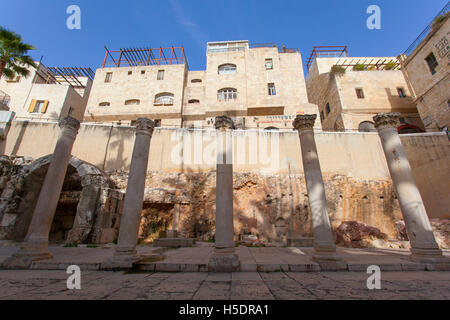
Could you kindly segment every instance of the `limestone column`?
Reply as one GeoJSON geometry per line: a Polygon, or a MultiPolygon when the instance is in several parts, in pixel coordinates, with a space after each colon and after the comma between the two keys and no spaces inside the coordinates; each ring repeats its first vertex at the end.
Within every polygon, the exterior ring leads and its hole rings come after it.
{"type": "Polygon", "coordinates": [[[215,244],[214,251],[209,263],[209,270],[217,272],[227,272],[236,271],[240,265],[238,257],[235,253],[233,210],[233,173],[232,130],[234,127],[232,119],[226,116],[219,116],[215,118],[215,127],[217,131],[217,153],[216,176],[216,210],[215,225],[216,229],[215,236],[215,244]]]}
{"type": "Polygon", "coordinates": [[[136,136],[132,156],[123,209],[119,230],[118,243],[113,257],[111,261],[113,267],[132,266],[132,263],[139,259],[136,249],[142,210],[145,186],[149,155],[150,143],[155,124],[152,120],[145,118],[138,118],[136,124],[136,136]]]}
{"type": "Polygon", "coordinates": [[[443,257],[435,238],[419,191],[413,177],[411,168],[399,136],[397,130],[399,113],[379,113],[373,118],[379,134],[391,177],[393,181],[398,197],[399,202],[411,246],[412,258],[425,262],[433,262],[443,257]]]}
{"type": "Polygon", "coordinates": [[[174,204],[174,205],[172,221],[172,225],[171,230],[168,230],[167,238],[177,238],[178,236],[179,221],[180,211],[180,205],[181,204],[178,203],[174,204]]]}
{"type": "Polygon", "coordinates": [[[341,258],[337,255],[330,220],[328,215],[324,185],[314,136],[313,127],[317,116],[315,114],[311,115],[298,115],[293,123],[294,128],[299,131],[302,158],[305,177],[307,187],[308,199],[312,214],[312,222],[314,234],[314,260],[320,263],[334,263],[341,262],[341,258]]]}
{"type": "Polygon", "coordinates": [[[25,240],[20,250],[4,263],[6,266],[29,267],[32,261],[47,259],[53,258],[48,250],[48,241],[50,230],[66,174],[68,164],[70,160],[72,148],[77,134],[80,127],[80,122],[76,119],[69,116],[61,119],[59,125],[62,130],[55,147],[51,162],[45,177],[25,240]]]}

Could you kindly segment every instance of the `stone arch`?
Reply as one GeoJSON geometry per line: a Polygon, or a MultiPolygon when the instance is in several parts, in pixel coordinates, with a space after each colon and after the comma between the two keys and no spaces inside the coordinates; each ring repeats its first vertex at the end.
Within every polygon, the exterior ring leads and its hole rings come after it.
{"type": "Polygon", "coordinates": [[[358,131],[361,132],[375,132],[377,131],[375,127],[373,122],[369,121],[362,121],[358,126],[358,131]]]}
{"type": "MultiPolygon", "coordinates": [[[[116,188],[114,184],[103,171],[91,164],[72,156],[69,162],[64,182],[63,191],[60,196],[58,207],[63,203],[66,207],[60,208],[61,210],[74,211],[73,216],[73,224],[68,227],[66,221],[63,222],[68,230],[64,235],[64,241],[68,243],[82,243],[87,241],[98,242],[102,232],[105,227],[105,221],[108,215],[107,205],[110,195],[116,188]],[[65,191],[72,194],[67,197],[65,191]]],[[[17,219],[14,229],[13,238],[17,241],[23,241],[27,233],[32,217],[33,212],[47,171],[52,158],[52,154],[37,159],[28,166],[24,166],[22,171],[23,181],[21,195],[21,199],[17,209],[17,219]]],[[[55,223],[57,216],[55,215],[53,223],[55,223]]]]}

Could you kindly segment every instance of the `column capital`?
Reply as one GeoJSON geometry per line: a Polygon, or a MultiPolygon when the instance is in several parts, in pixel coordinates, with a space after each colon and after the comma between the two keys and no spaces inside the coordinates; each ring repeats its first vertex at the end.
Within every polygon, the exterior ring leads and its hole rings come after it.
{"type": "Polygon", "coordinates": [[[375,116],[373,117],[374,123],[374,124],[377,129],[378,130],[386,128],[396,128],[398,124],[398,119],[400,115],[400,113],[396,112],[388,112],[386,113],[379,113],[375,116]]]}
{"type": "Polygon", "coordinates": [[[154,121],[151,120],[147,118],[138,118],[136,122],[136,134],[145,134],[152,135],[155,125],[154,121]]]}
{"type": "Polygon", "coordinates": [[[293,123],[293,127],[297,130],[299,131],[306,130],[312,130],[317,116],[316,114],[309,114],[305,115],[297,115],[293,123]]]}
{"type": "Polygon", "coordinates": [[[224,131],[225,130],[230,130],[234,129],[234,124],[231,118],[225,115],[221,116],[216,116],[215,119],[215,129],[224,131]]]}
{"type": "Polygon", "coordinates": [[[62,118],[59,122],[59,126],[63,129],[67,128],[72,130],[76,133],[77,133],[80,127],[80,121],[70,116],[69,116],[62,118]]]}

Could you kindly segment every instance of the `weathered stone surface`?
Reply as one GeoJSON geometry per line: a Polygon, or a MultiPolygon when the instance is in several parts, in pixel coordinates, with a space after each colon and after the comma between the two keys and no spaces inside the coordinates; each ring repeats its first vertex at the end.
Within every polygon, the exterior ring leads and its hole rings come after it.
{"type": "MultiPolygon", "coordinates": [[[[96,242],[103,228],[107,229],[114,227],[118,230],[118,225],[114,226],[116,218],[121,204],[107,207],[112,198],[119,198],[113,192],[109,195],[111,188],[116,188],[113,182],[109,180],[106,174],[97,168],[72,156],[71,156],[50,233],[50,241],[61,241],[66,240],[71,243],[96,242]]],[[[34,161],[28,157],[10,157],[4,156],[0,157],[0,239],[22,241],[27,231],[42,184],[52,157],[48,155],[34,161]]]]}
{"type": "Polygon", "coordinates": [[[375,240],[375,238],[382,239],[387,239],[387,235],[383,233],[377,228],[365,225],[356,221],[343,221],[335,231],[336,239],[336,243],[346,247],[363,247],[364,244],[367,243],[367,239],[375,240]]]}
{"type": "MultiPolygon", "coordinates": [[[[287,238],[312,237],[311,216],[305,184],[304,175],[263,175],[258,173],[249,172],[245,173],[234,173],[233,179],[234,197],[234,211],[235,241],[242,235],[253,235],[263,242],[286,242],[287,238]]],[[[180,217],[179,230],[180,236],[205,240],[213,239],[215,232],[214,220],[215,204],[215,172],[196,173],[190,172],[181,174],[172,173],[148,172],[147,177],[143,217],[149,217],[145,210],[146,206],[155,208],[154,217],[159,210],[159,217],[167,222],[152,219],[142,221],[141,230],[144,225],[155,227],[151,233],[142,233],[141,239],[146,239],[152,234],[156,235],[159,229],[169,228],[173,209],[163,209],[163,204],[180,203],[180,217]]],[[[377,227],[391,239],[397,239],[396,221],[402,218],[392,185],[388,180],[360,181],[347,176],[324,174],[324,179],[328,210],[333,227],[337,228],[343,221],[357,221],[377,227]]],[[[126,186],[126,171],[111,172],[111,178],[123,191],[126,186]]]]}

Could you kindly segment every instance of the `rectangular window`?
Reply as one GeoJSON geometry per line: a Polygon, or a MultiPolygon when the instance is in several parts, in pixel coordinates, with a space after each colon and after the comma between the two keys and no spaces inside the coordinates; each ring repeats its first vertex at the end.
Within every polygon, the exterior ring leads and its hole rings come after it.
{"type": "Polygon", "coordinates": [[[358,99],[364,99],[364,94],[363,89],[359,88],[354,89],[356,90],[356,94],[358,99]]]}
{"type": "Polygon", "coordinates": [[[48,107],[49,101],[47,100],[35,100],[33,99],[28,109],[28,112],[31,113],[46,113],[48,107]]]}
{"type": "Polygon", "coordinates": [[[155,127],[161,127],[161,119],[155,119],[155,127]]]}
{"type": "Polygon", "coordinates": [[[324,113],[323,111],[320,111],[320,115],[322,122],[325,118],[324,113]]]}
{"type": "Polygon", "coordinates": [[[164,70],[159,70],[157,76],[157,80],[164,80],[164,70]]]}
{"type": "Polygon", "coordinates": [[[145,70],[141,70],[141,74],[144,75],[145,74],[145,70]]]}
{"type": "Polygon", "coordinates": [[[273,63],[272,59],[265,59],[265,66],[266,70],[270,70],[273,69],[273,63]]]}
{"type": "Polygon", "coordinates": [[[269,83],[268,86],[268,94],[271,96],[276,95],[276,93],[275,84],[273,83],[269,83]]]}
{"type": "Polygon", "coordinates": [[[406,96],[405,92],[403,88],[397,88],[397,91],[400,98],[405,98],[406,96]]]}
{"type": "Polygon", "coordinates": [[[110,83],[112,78],[113,73],[112,72],[108,72],[107,74],[106,72],[105,83],[110,83]]]}
{"type": "Polygon", "coordinates": [[[330,106],[328,102],[326,105],[326,109],[327,115],[331,112],[330,106]]]}
{"type": "Polygon", "coordinates": [[[435,69],[438,65],[438,63],[433,53],[430,53],[425,59],[428,65],[430,71],[433,76],[436,72],[436,69],[435,69]]]}

